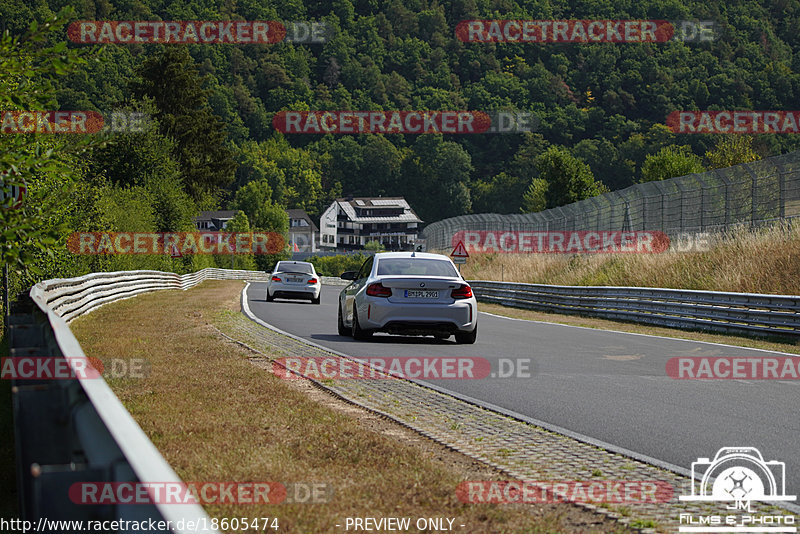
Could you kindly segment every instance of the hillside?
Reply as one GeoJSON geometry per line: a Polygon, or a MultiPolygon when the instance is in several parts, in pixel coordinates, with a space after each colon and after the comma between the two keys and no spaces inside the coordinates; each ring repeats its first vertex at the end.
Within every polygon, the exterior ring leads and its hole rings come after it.
{"type": "MultiPolygon", "coordinates": [[[[162,93],[186,92],[181,80],[165,75],[170,62],[199,71],[213,113],[219,117],[230,153],[215,156],[230,163],[215,170],[214,181],[225,191],[204,203],[228,208],[238,188],[254,180],[266,180],[273,202],[317,213],[330,199],[340,195],[403,195],[426,222],[466,213],[519,212],[523,195],[539,172],[534,159],[554,144],[587,164],[595,180],[614,191],[640,180],[645,157],[668,145],[687,145],[700,158],[718,141],[712,135],[676,135],[665,129],[666,116],[675,110],[698,109],[792,110],[800,98],[800,4],[785,1],[697,2],[501,2],[373,1],[181,2],[94,0],[76,4],[76,20],[324,20],[334,35],[326,44],[216,45],[106,45],[107,60],[56,80],[58,109],[116,109],[155,95],[142,86],[143,66],[169,47],[173,53],[154,72],[162,93]],[[537,133],[505,135],[280,135],[272,127],[272,115],[279,110],[527,110],[535,113],[540,126],[537,133]],[[719,27],[715,41],[709,43],[577,44],[464,43],[456,37],[455,26],[465,19],[621,19],[714,20],[719,27]],[[192,59],[180,58],[176,48],[187,48],[192,59]]],[[[0,19],[11,32],[21,33],[31,20],[44,18],[62,2],[1,0],[0,19]]],[[[761,135],[754,138],[753,149],[762,157],[800,148],[797,135],[761,135]]],[[[121,169],[100,165],[105,177],[124,184],[121,169]]],[[[177,157],[180,167],[190,160],[177,157]]]]}

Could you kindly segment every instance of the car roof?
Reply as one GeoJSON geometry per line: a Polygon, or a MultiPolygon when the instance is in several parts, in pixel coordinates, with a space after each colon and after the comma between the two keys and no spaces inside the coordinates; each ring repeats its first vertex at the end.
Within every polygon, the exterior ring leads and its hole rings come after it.
{"type": "Polygon", "coordinates": [[[419,252],[384,252],[382,253],[376,253],[375,258],[380,260],[386,258],[411,258],[428,259],[449,260],[449,257],[442,254],[419,252]]]}

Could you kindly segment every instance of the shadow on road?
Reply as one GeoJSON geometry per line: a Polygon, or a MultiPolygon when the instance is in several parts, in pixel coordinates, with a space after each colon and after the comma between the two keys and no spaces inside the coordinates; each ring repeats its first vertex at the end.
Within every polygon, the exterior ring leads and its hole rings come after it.
{"type": "MultiPolygon", "coordinates": [[[[455,345],[457,344],[449,339],[443,340],[428,336],[399,336],[384,334],[375,334],[370,340],[360,341],[357,343],[368,344],[387,344],[418,345],[422,344],[427,345],[455,345]]],[[[334,342],[355,342],[352,337],[332,334],[312,334],[310,338],[316,340],[334,342]]]]}

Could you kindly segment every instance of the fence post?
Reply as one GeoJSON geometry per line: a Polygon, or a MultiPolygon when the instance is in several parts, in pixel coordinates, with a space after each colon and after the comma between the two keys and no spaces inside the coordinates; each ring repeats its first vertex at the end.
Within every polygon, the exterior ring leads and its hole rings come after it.
{"type": "Polygon", "coordinates": [[[729,225],[731,217],[730,214],[731,209],[730,206],[731,182],[724,174],[718,170],[713,170],[712,172],[715,177],[723,182],[725,189],[724,199],[725,205],[724,211],[725,213],[725,224],[726,230],[729,225]]]}
{"type": "Polygon", "coordinates": [[[749,173],[751,177],[751,216],[750,227],[752,228],[756,222],[757,216],[757,180],[757,176],[747,163],[743,163],[742,166],[749,173]]]}
{"type": "Polygon", "coordinates": [[[779,184],[779,195],[778,199],[779,207],[779,216],[782,222],[785,218],[785,175],[783,165],[779,163],[776,165],[778,174],[779,184]]]}
{"type": "Polygon", "coordinates": [[[700,174],[694,174],[692,176],[696,177],[700,184],[701,189],[700,206],[700,228],[701,232],[705,230],[705,205],[706,189],[706,184],[700,174]]]}
{"type": "Polygon", "coordinates": [[[632,231],[632,223],[630,213],[630,203],[626,198],[625,203],[625,207],[623,223],[622,231],[627,232],[632,231]]]}

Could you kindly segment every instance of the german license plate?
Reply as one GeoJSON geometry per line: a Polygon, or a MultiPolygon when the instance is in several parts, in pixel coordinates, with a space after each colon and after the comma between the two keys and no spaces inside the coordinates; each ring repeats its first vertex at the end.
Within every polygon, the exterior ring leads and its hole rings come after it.
{"type": "Polygon", "coordinates": [[[303,278],[301,277],[287,277],[287,281],[291,283],[299,283],[303,281],[303,278]]]}
{"type": "Polygon", "coordinates": [[[440,293],[436,290],[405,290],[405,298],[426,298],[437,299],[440,293]]]}

